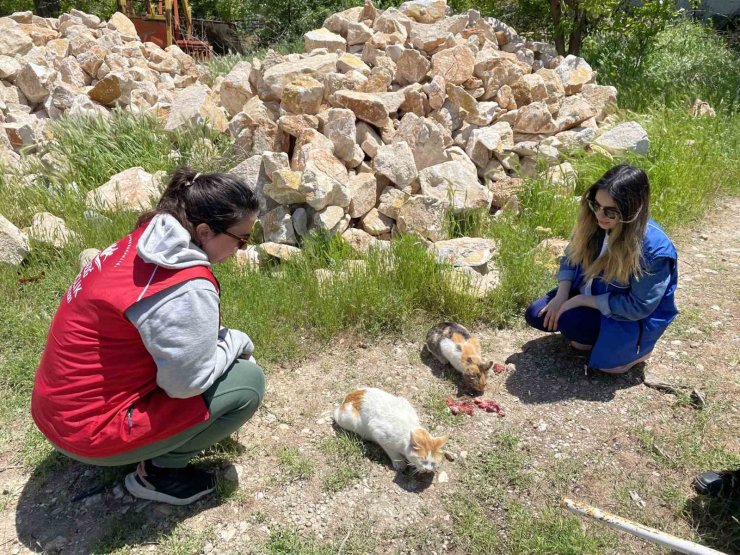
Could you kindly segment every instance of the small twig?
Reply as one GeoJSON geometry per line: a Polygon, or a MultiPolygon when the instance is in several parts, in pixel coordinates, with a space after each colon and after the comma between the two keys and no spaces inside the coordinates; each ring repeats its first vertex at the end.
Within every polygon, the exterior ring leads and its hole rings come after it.
{"type": "Polygon", "coordinates": [[[656,444],[653,444],[653,450],[659,455],[668,461],[672,463],[674,462],[671,456],[664,451],[661,447],[656,444]]]}
{"type": "Polygon", "coordinates": [[[351,531],[351,529],[348,531],[340,545],[340,546],[337,552],[337,555],[341,555],[342,550],[350,535],[351,531]]]}

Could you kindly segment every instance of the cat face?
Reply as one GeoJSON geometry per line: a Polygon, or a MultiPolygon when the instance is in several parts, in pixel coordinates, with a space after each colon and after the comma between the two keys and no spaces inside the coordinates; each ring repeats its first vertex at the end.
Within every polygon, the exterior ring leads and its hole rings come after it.
{"type": "Polygon", "coordinates": [[[411,434],[411,451],[407,457],[408,463],[419,471],[424,473],[435,472],[442,458],[442,446],[448,441],[448,436],[437,437],[437,438],[431,436],[428,431],[422,428],[417,428],[411,434]]]}
{"type": "Polygon", "coordinates": [[[476,337],[466,343],[462,350],[462,361],[464,369],[464,378],[467,386],[477,392],[482,393],[485,389],[487,381],[487,374],[493,364],[493,361],[486,362],[481,358],[480,351],[480,345],[476,337]]]}

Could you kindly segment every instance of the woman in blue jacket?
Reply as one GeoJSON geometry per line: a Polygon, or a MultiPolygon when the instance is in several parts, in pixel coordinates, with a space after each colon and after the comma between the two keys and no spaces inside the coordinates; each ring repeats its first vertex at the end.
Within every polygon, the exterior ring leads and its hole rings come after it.
{"type": "Polygon", "coordinates": [[[624,373],[648,358],[659,338],[678,312],[673,298],[677,283],[677,255],[674,245],[660,226],[649,217],[649,184],[647,176],[643,171],[628,165],[618,165],[606,172],[582,197],[580,211],[572,239],[561,260],[557,287],[530,305],[525,316],[528,325],[544,331],[561,331],[575,349],[590,351],[589,366],[611,374],[624,373]]]}

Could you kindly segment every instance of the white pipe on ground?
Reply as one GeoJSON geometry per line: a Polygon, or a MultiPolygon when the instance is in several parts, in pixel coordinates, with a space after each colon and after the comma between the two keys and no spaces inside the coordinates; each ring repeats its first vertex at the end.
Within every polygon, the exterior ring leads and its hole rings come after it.
{"type": "Polygon", "coordinates": [[[682,539],[660,531],[623,518],[591,506],[576,502],[565,497],[561,503],[570,511],[576,514],[590,518],[603,523],[610,527],[620,531],[627,532],[650,542],[659,544],[670,548],[676,551],[690,555],[727,555],[721,552],[687,540],[682,539]]]}

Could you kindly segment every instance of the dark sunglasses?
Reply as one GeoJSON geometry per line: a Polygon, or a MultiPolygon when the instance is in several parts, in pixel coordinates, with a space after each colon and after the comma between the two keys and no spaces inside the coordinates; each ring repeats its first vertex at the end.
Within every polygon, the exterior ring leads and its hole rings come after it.
{"type": "Polygon", "coordinates": [[[603,210],[604,215],[607,219],[611,220],[615,220],[621,217],[621,213],[617,208],[613,207],[604,207],[594,200],[588,199],[587,202],[590,209],[594,214],[598,214],[599,210],[603,210]]]}
{"type": "Polygon", "coordinates": [[[250,239],[251,233],[249,233],[245,236],[241,236],[231,233],[227,231],[223,231],[222,233],[237,240],[239,243],[239,249],[242,249],[246,247],[250,239]]]}

